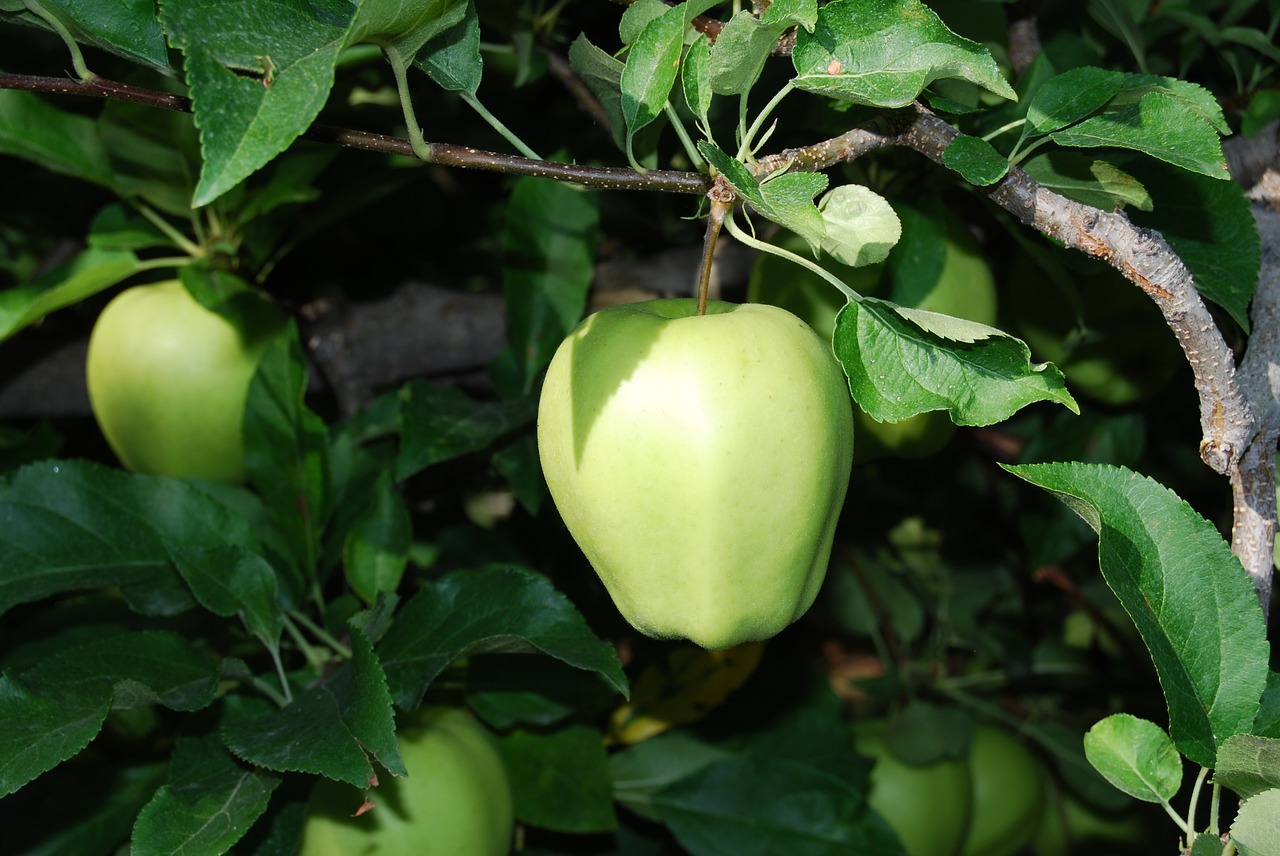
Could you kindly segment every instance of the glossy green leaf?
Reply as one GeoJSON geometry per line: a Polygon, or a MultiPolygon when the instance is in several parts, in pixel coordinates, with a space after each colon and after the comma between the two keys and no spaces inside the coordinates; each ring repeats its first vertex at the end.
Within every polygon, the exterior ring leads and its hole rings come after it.
{"type": "Polygon", "coordinates": [[[618,825],[613,809],[612,792],[602,734],[592,726],[576,724],[548,732],[536,732],[517,729],[500,736],[499,746],[512,787],[515,813],[518,820],[540,828],[576,834],[608,832],[618,825]]]}
{"type": "Polygon", "coordinates": [[[597,672],[619,692],[626,693],[627,682],[612,646],[596,638],[571,602],[545,579],[521,568],[496,568],[454,571],[423,589],[403,606],[378,648],[395,702],[405,709],[414,709],[435,677],[460,655],[469,651],[540,651],[579,669],[597,672]]]}
{"type": "Polygon", "coordinates": [[[499,438],[531,422],[536,416],[536,401],[530,398],[494,402],[473,400],[459,390],[435,387],[420,380],[409,383],[402,391],[404,398],[401,433],[401,450],[396,466],[396,479],[406,479],[432,465],[486,448],[499,438]]]}
{"type": "Polygon", "coordinates": [[[680,843],[692,856],[761,856],[772,853],[786,853],[795,856],[846,856],[851,853],[899,853],[897,837],[881,818],[866,807],[861,794],[841,778],[809,764],[759,756],[723,759],[701,768],[658,792],[653,798],[654,809],[680,843]]]}
{"type": "Polygon", "coordinates": [[[141,262],[130,249],[90,249],[82,251],[69,260],[57,266],[33,281],[0,292],[0,342],[34,323],[54,311],[71,305],[124,281],[142,269],[141,262]]]}
{"type": "Polygon", "coordinates": [[[943,152],[943,162],[945,166],[957,172],[971,184],[984,187],[992,185],[1001,180],[1007,174],[1009,167],[1008,159],[1002,155],[987,141],[974,136],[960,136],[951,142],[943,152]]]}
{"type": "Polygon", "coordinates": [[[547,364],[566,335],[576,326],[586,308],[587,294],[594,276],[599,210],[598,197],[557,181],[523,177],[516,182],[505,215],[503,235],[503,281],[510,345],[524,376],[526,392],[532,390],[534,381],[547,364]]]}
{"type": "Polygon", "coordinates": [[[748,9],[741,9],[727,22],[711,47],[710,56],[711,85],[715,92],[721,94],[745,94],[753,87],[780,36],[789,28],[799,26],[812,32],[817,20],[817,3],[813,0],[777,0],[768,5],[759,19],[748,9]]]}
{"type": "Polygon", "coordinates": [[[1127,74],[1121,89],[1101,111],[1078,123],[1054,132],[1049,136],[1060,145],[1078,147],[1115,147],[1136,150],[1189,171],[1217,179],[1229,179],[1219,135],[1229,133],[1221,109],[1208,91],[1193,83],[1153,75],[1127,74]]]}
{"type": "Polygon", "coordinates": [[[1136,178],[1112,163],[1075,152],[1057,150],[1036,156],[1021,165],[1029,177],[1048,189],[1085,204],[1104,210],[1126,207],[1147,211],[1152,209],[1153,201],[1146,187],[1136,178]]]}
{"type": "Polygon", "coordinates": [[[198,208],[218,198],[280,154],[315,120],[333,85],[335,62],[346,43],[353,8],[340,0],[309,3],[302,0],[264,0],[250,4],[229,0],[167,0],[161,7],[161,20],[174,46],[184,53],[184,67],[204,158],[192,205],[198,208]]]}
{"type": "MultiPolygon", "coordinates": [[[[140,64],[164,71],[169,69],[167,49],[153,0],[119,0],[109,3],[101,3],[94,0],[41,0],[41,6],[63,24],[79,43],[91,45],[140,64]]],[[[48,26],[40,17],[29,13],[19,16],[25,21],[43,26],[48,26]]]]}
{"type": "Polygon", "coordinates": [[[825,226],[822,214],[812,200],[827,187],[828,179],[825,174],[802,172],[781,174],[764,182],[759,181],[746,165],[728,155],[712,142],[700,141],[697,148],[708,161],[733,187],[736,192],[759,214],[803,236],[816,253],[825,236],[825,226]]]}
{"type": "Polygon", "coordinates": [[[800,89],[858,104],[882,107],[902,107],[912,102],[932,81],[951,77],[969,81],[1008,99],[1017,99],[985,47],[951,32],[932,10],[917,0],[836,0],[820,9],[817,24],[812,34],[799,29],[792,57],[797,74],[794,83],[800,89]]]}
{"type": "Polygon", "coordinates": [[[281,709],[253,700],[239,700],[231,708],[221,731],[226,744],[238,757],[269,770],[318,774],[362,788],[369,787],[372,778],[381,774],[371,765],[372,758],[393,775],[406,775],[395,736],[393,712],[385,674],[366,632],[355,621],[348,623],[354,657],[331,674],[325,682],[311,688],[281,709]]]}
{"type": "Polygon", "coordinates": [[[1002,421],[1023,407],[1038,401],[1052,401],[1078,413],[1075,401],[1066,389],[1061,372],[1051,364],[1032,364],[1026,344],[995,329],[929,312],[906,309],[872,297],[848,304],[839,314],[833,345],[850,381],[850,389],[859,406],[878,421],[896,422],[922,412],[946,409],[958,425],[987,425],[1002,421]]]}
{"type": "Polygon", "coordinates": [[[257,547],[246,521],[194,481],[131,474],[88,462],[53,460],[27,466],[0,483],[0,614],[14,606],[69,591],[102,587],[118,588],[133,609],[147,614],[173,614],[194,606],[191,593],[173,567],[173,548],[257,547]]]}
{"type": "Polygon", "coordinates": [[[1118,789],[1142,801],[1159,803],[1170,801],[1180,788],[1182,781],[1182,766],[1181,757],[1167,733],[1154,723],[1126,714],[1113,714],[1093,726],[1084,736],[1085,754],[1090,763],[1118,789]]]}
{"type": "Polygon", "coordinates": [[[1066,71],[1049,79],[1039,86],[1027,109],[1027,131],[1038,136],[1066,127],[1091,115],[1105,106],[1123,88],[1125,76],[1119,72],[1091,67],[1081,67],[1066,71]]]}
{"type": "Polygon", "coordinates": [[[673,7],[648,23],[632,45],[620,78],[622,112],[626,126],[626,150],[633,164],[638,166],[634,153],[635,134],[661,115],[678,75],[685,28],[684,10],[680,7],[673,7]]]}
{"type": "Polygon", "coordinates": [[[103,186],[111,186],[113,179],[107,152],[99,135],[97,124],[86,116],[61,110],[37,94],[16,90],[0,90],[0,154],[17,156],[38,164],[49,170],[103,186]]]}
{"type": "Polygon", "coordinates": [[[1134,622],[1152,656],[1169,709],[1170,733],[1177,748],[1193,762],[1214,768],[1217,746],[1229,736],[1251,732],[1267,676],[1268,649],[1259,605],[1250,580],[1215,527],[1164,486],[1123,468],[1088,464],[1037,464],[1004,467],[1015,475],[1054,494],[1099,533],[1099,562],[1102,574],[1134,622]]]}
{"type": "Polygon", "coordinates": [[[133,829],[130,853],[136,856],[168,856],[179,853],[222,853],[238,842],[265,811],[270,797],[281,779],[238,765],[215,737],[179,738],[170,761],[170,778],[139,813],[133,829]]]}
{"type": "Polygon", "coordinates": [[[443,33],[463,20],[469,0],[359,0],[355,17],[350,26],[347,44],[370,43],[384,46],[391,45],[407,62],[411,62],[427,41],[443,33]]]}
{"type": "Polygon", "coordinates": [[[416,62],[436,83],[446,90],[460,92],[474,96],[479,88],[483,73],[483,59],[480,52],[480,28],[474,1],[470,0],[466,5],[464,18],[426,43],[419,53],[416,62]]]}
{"type": "Polygon", "coordinates": [[[173,547],[177,568],[203,608],[223,617],[239,616],[247,629],[272,651],[277,650],[284,623],[284,614],[277,600],[277,580],[275,571],[262,555],[237,548],[191,548],[173,547]]]}
{"type": "Polygon", "coordinates": [[[111,708],[126,709],[155,704],[181,711],[197,711],[212,703],[219,681],[218,663],[194,649],[185,638],[165,630],[116,634],[65,650],[17,674],[0,673],[0,720],[8,724],[0,733],[0,796],[12,793],[32,779],[79,753],[99,732],[111,708]]]}
{"type": "Polygon", "coordinates": [[[355,522],[348,534],[343,552],[346,578],[354,591],[367,603],[373,603],[381,592],[395,592],[404,574],[412,539],[412,524],[409,513],[389,474],[384,471],[371,491],[371,502],[365,514],[355,522]]]}

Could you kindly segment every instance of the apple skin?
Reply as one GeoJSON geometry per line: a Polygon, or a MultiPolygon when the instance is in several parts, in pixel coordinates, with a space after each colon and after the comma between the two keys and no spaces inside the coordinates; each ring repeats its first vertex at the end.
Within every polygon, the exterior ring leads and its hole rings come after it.
{"type": "Polygon", "coordinates": [[[876,766],[871,770],[868,804],[882,816],[898,835],[908,856],[956,856],[960,851],[970,819],[972,783],[968,763],[964,760],[942,760],[926,765],[909,764],[892,753],[883,742],[884,720],[857,724],[853,730],[855,746],[858,752],[876,759],[876,766]]]}
{"type": "Polygon", "coordinates": [[[848,485],[853,449],[852,411],[846,380],[829,347],[803,321],[775,306],[710,301],[705,316],[697,316],[695,300],[684,297],[608,307],[588,317],[561,343],[548,369],[539,406],[538,443],[543,471],[552,497],[569,530],[600,577],[622,615],[639,631],[654,638],[682,638],[714,651],[773,636],[804,613],[813,602],[826,571],[837,519],[848,485]]]}
{"type": "Polygon", "coordinates": [[[93,413],[108,443],[127,469],[137,472],[236,483],[246,479],[242,424],[249,385],[267,343],[283,328],[285,318],[266,298],[246,293],[236,302],[237,316],[232,320],[201,307],[178,280],[125,289],[103,309],[91,333],[86,364],[86,380],[93,413]]]}
{"type": "Polygon", "coordinates": [[[979,722],[974,728],[969,757],[969,766],[972,782],[973,816],[962,852],[963,856],[1013,856],[1031,842],[1040,824],[1045,804],[1045,773],[1031,752],[1012,734],[995,726],[979,722]]]}
{"type": "Polygon", "coordinates": [[[490,734],[465,711],[457,708],[426,708],[398,733],[401,756],[409,777],[385,779],[368,794],[375,807],[356,817],[352,816],[362,803],[365,793],[355,787],[326,779],[317,784],[308,803],[300,856],[391,856],[412,852],[418,856],[505,856],[510,850],[514,821],[512,797],[505,767],[490,734]]]}

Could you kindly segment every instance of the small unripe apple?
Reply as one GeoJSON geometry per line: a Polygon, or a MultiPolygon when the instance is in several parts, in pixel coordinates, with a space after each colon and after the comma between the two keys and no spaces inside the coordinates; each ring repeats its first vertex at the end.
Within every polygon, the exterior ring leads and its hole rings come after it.
{"type": "Polygon", "coordinates": [[[366,793],[352,786],[326,779],[317,784],[308,803],[300,856],[482,856],[504,856],[509,852],[514,824],[512,796],[505,767],[490,734],[463,709],[436,707],[415,714],[408,725],[398,732],[401,758],[409,775],[403,778],[385,777],[368,795],[373,807],[356,815],[366,793]]]}
{"type": "Polygon", "coordinates": [[[235,315],[229,318],[202,307],[177,280],[127,289],[114,298],[101,313],[91,335],[86,363],[86,380],[93,413],[107,441],[126,468],[138,472],[236,483],[246,478],[242,428],[248,388],[267,343],[283,328],[284,316],[266,299],[248,292],[234,301],[235,315]]]}
{"type": "Polygon", "coordinates": [[[608,307],[590,316],[562,342],[550,365],[542,390],[538,420],[538,448],[549,491],[569,530],[600,577],[624,618],[644,634],[660,638],[684,638],[710,650],[774,636],[809,608],[825,575],[836,522],[848,484],[853,449],[852,414],[847,382],[829,347],[804,322],[778,307],[712,301],[700,317],[693,299],[671,299],[608,307]]]}
{"type": "Polygon", "coordinates": [[[1045,773],[1036,759],[1020,740],[1004,729],[980,722],[974,728],[970,750],[969,765],[972,782],[973,816],[965,841],[963,856],[1014,856],[1030,843],[1038,828],[1044,809],[1045,773]]]}

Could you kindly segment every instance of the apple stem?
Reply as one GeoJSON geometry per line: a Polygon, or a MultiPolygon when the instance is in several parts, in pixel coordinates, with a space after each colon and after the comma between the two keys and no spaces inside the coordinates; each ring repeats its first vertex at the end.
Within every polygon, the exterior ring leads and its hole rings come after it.
{"type": "Polygon", "coordinates": [[[697,293],[697,314],[701,316],[706,314],[709,287],[716,246],[726,216],[732,209],[736,198],[731,188],[718,177],[716,183],[708,194],[710,201],[710,208],[705,236],[697,293]]]}

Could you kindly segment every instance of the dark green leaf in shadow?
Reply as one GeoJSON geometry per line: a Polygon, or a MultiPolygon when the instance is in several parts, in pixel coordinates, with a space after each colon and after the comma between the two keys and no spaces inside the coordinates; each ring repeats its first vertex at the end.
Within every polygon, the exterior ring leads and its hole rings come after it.
{"type": "Polygon", "coordinates": [[[412,382],[401,390],[404,401],[401,432],[401,448],[396,467],[396,478],[403,480],[434,464],[484,449],[501,437],[532,422],[536,415],[536,402],[529,397],[509,401],[487,402],[473,400],[459,390],[435,387],[424,381],[412,382]]]}
{"type": "Polygon", "coordinates": [[[500,736],[498,742],[511,784],[516,817],[521,821],[542,828],[571,833],[608,832],[618,825],[613,809],[612,791],[601,732],[594,727],[579,724],[544,733],[518,729],[500,736]]]}

